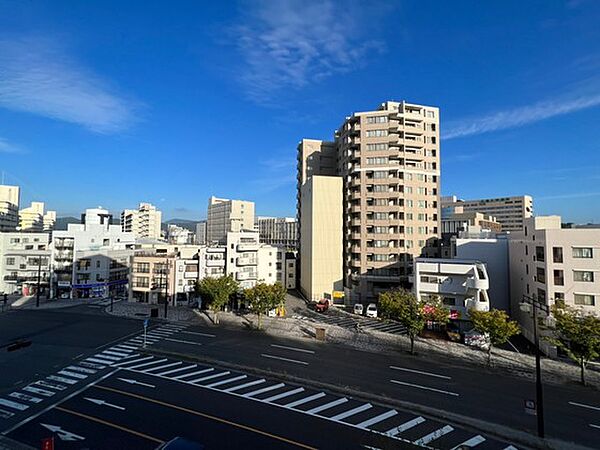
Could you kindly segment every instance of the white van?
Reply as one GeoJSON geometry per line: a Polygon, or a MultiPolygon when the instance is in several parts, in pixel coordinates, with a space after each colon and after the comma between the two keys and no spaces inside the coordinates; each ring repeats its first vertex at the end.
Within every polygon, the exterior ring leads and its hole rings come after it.
{"type": "Polygon", "coordinates": [[[369,317],[373,318],[377,318],[378,313],[377,312],[377,308],[376,304],[372,303],[370,303],[367,307],[366,312],[366,316],[369,317]]]}
{"type": "Polygon", "coordinates": [[[354,306],[353,310],[354,314],[361,315],[363,314],[363,309],[364,311],[363,305],[359,303],[355,303],[354,306]]]}

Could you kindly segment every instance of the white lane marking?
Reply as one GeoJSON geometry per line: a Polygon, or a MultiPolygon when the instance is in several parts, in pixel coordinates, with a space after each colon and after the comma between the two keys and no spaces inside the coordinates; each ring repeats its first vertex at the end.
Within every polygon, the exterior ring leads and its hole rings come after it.
{"type": "Polygon", "coordinates": [[[223,390],[223,392],[233,392],[255,385],[264,383],[267,380],[263,379],[258,379],[260,380],[255,380],[250,382],[244,383],[244,384],[228,388],[223,390]]]}
{"type": "Polygon", "coordinates": [[[165,358],[163,359],[150,361],[139,364],[137,364],[133,366],[128,366],[127,368],[131,370],[136,369],[138,369],[142,367],[150,366],[156,364],[160,364],[166,361],[168,361],[169,360],[165,358]]]}
{"type": "Polygon", "coordinates": [[[114,361],[112,361],[101,359],[95,357],[91,357],[89,358],[88,358],[84,361],[89,361],[95,363],[104,364],[102,365],[107,366],[113,364],[114,361]]]}
{"type": "Polygon", "coordinates": [[[169,336],[174,333],[171,331],[158,330],[154,330],[149,332],[148,331],[147,335],[152,335],[165,336],[169,336]]]}
{"type": "Polygon", "coordinates": [[[451,378],[450,376],[442,375],[434,373],[421,371],[419,370],[412,369],[396,366],[390,366],[389,365],[390,369],[408,372],[424,375],[438,378],[450,380],[451,378]]]}
{"type": "Polygon", "coordinates": [[[62,370],[57,373],[60,375],[78,379],[85,379],[89,376],[81,373],[78,373],[65,370],[62,370]]]}
{"type": "Polygon", "coordinates": [[[265,354],[261,354],[261,356],[268,358],[275,359],[298,364],[307,365],[310,363],[302,361],[286,358],[281,357],[265,354]]]}
{"type": "Polygon", "coordinates": [[[338,414],[332,417],[330,417],[331,420],[340,421],[346,418],[372,408],[372,405],[369,403],[367,403],[350,410],[338,414]]]}
{"type": "Polygon", "coordinates": [[[132,353],[128,355],[120,360],[120,362],[125,362],[127,360],[132,360],[130,359],[138,357],[141,355],[138,353],[132,353]]]}
{"type": "Polygon", "coordinates": [[[65,369],[68,370],[74,371],[76,372],[80,372],[88,374],[93,374],[97,373],[97,370],[93,369],[76,366],[69,366],[65,369]]]}
{"type": "Polygon", "coordinates": [[[184,378],[191,376],[193,376],[204,373],[214,371],[214,368],[208,368],[206,369],[205,369],[177,376],[178,377],[173,377],[174,380],[181,380],[184,378]]]}
{"type": "Polygon", "coordinates": [[[25,386],[22,390],[47,397],[49,397],[55,394],[55,392],[50,391],[39,388],[37,388],[33,386],[25,386]]]}
{"type": "Polygon", "coordinates": [[[392,437],[396,436],[396,435],[416,426],[426,421],[423,417],[419,416],[400,425],[389,430],[384,433],[392,437]]]}
{"type": "Polygon", "coordinates": [[[9,418],[15,415],[13,414],[15,413],[2,409],[0,409],[0,418],[8,419],[9,418]]]}
{"type": "Polygon", "coordinates": [[[180,343],[184,343],[184,344],[201,346],[203,344],[191,341],[177,339],[171,338],[166,338],[163,340],[170,341],[180,343]]]}
{"type": "Polygon", "coordinates": [[[508,446],[503,449],[504,450],[518,450],[515,446],[511,445],[508,446]]]}
{"type": "Polygon", "coordinates": [[[70,441],[85,440],[85,437],[72,433],[63,429],[59,426],[48,424],[40,423],[40,425],[46,428],[53,433],[56,433],[62,441],[70,441]]]}
{"type": "Polygon", "coordinates": [[[589,425],[589,426],[597,429],[600,429],[600,425],[590,424],[589,425]]]}
{"type": "Polygon", "coordinates": [[[19,392],[13,392],[9,394],[9,397],[16,398],[16,399],[28,401],[34,403],[40,403],[43,399],[19,392]]]}
{"type": "Polygon", "coordinates": [[[52,376],[48,376],[47,379],[64,383],[69,384],[76,384],[79,380],[62,377],[51,375],[52,376]]]}
{"type": "Polygon", "coordinates": [[[145,361],[150,359],[154,359],[154,357],[152,356],[146,356],[148,357],[143,357],[132,361],[128,361],[115,364],[113,365],[116,367],[123,366],[121,365],[128,364],[134,364],[138,362],[145,361]]]}
{"type": "Polygon", "coordinates": [[[215,338],[216,336],[217,335],[206,333],[197,332],[185,331],[181,331],[181,333],[182,333],[201,336],[206,337],[215,338]]]}
{"type": "Polygon", "coordinates": [[[3,405],[7,407],[21,411],[23,411],[29,408],[29,405],[25,405],[20,403],[0,398],[0,405],[3,405]]]}
{"type": "Polygon", "coordinates": [[[229,370],[224,372],[218,373],[203,377],[193,380],[186,381],[186,382],[194,384],[198,382],[204,381],[215,378],[228,375],[230,374],[229,370]]]}
{"type": "Polygon", "coordinates": [[[271,348],[272,347],[289,350],[299,352],[314,354],[316,352],[312,350],[286,346],[282,345],[275,344],[271,344],[271,348]]]}
{"type": "Polygon", "coordinates": [[[304,391],[304,388],[300,387],[295,389],[278,394],[275,395],[262,400],[264,402],[273,402],[282,398],[288,397],[304,391]]]}
{"type": "Polygon", "coordinates": [[[134,379],[120,378],[116,378],[119,380],[125,382],[129,384],[135,384],[153,388],[155,388],[155,385],[150,384],[141,382],[134,379]]]}
{"type": "Polygon", "coordinates": [[[452,392],[443,390],[415,384],[409,383],[404,382],[396,380],[390,380],[390,382],[401,385],[408,386],[425,390],[431,391],[448,395],[457,396],[460,394],[452,392]]]}
{"type": "Polygon", "coordinates": [[[584,408],[600,411],[600,407],[598,407],[590,405],[574,402],[569,402],[570,405],[577,406],[584,408]]]}
{"type": "Polygon", "coordinates": [[[397,414],[398,414],[396,410],[390,410],[372,418],[366,420],[356,425],[357,427],[362,428],[368,428],[368,427],[392,417],[397,414]]]}
{"type": "Polygon", "coordinates": [[[122,358],[128,356],[128,353],[130,352],[120,352],[112,350],[106,350],[102,352],[102,354],[107,355],[118,356],[116,357],[122,358]]]}
{"type": "Polygon", "coordinates": [[[228,379],[219,381],[207,385],[204,387],[212,388],[221,385],[236,381],[247,378],[247,375],[242,375],[228,379]]]}
{"type": "Polygon", "coordinates": [[[285,384],[283,383],[279,383],[274,385],[273,385],[253,391],[242,395],[244,397],[252,397],[256,395],[280,388],[285,386],[285,384]]]}
{"type": "Polygon", "coordinates": [[[165,372],[159,373],[157,373],[157,375],[164,376],[168,375],[182,371],[195,368],[198,365],[194,364],[193,365],[174,369],[165,372]]]}
{"type": "Polygon", "coordinates": [[[43,380],[39,380],[33,383],[33,384],[41,386],[48,388],[55,389],[59,391],[65,390],[68,387],[61,384],[52,382],[50,381],[43,380]]]}
{"type": "Polygon", "coordinates": [[[95,363],[86,361],[81,361],[76,364],[79,364],[80,366],[89,367],[100,370],[105,368],[106,366],[107,365],[99,364],[95,363]]]}
{"type": "Polygon", "coordinates": [[[348,399],[344,397],[337,399],[323,405],[318,406],[306,411],[306,413],[311,414],[316,414],[323,411],[334,407],[341,404],[345,403],[349,400],[348,399]]]}
{"type": "Polygon", "coordinates": [[[119,350],[128,351],[130,352],[136,350],[137,348],[137,347],[124,344],[121,344],[116,346],[113,348],[118,348],[119,350]]]}
{"type": "Polygon", "coordinates": [[[179,362],[175,362],[167,364],[162,365],[157,367],[153,367],[142,370],[142,372],[150,372],[156,370],[160,370],[166,368],[177,366],[178,366],[184,363],[180,361],[179,362]]]}
{"type": "Polygon", "coordinates": [[[125,408],[121,406],[107,402],[101,399],[97,399],[88,397],[84,397],[84,399],[89,401],[97,405],[110,407],[114,409],[125,410],[125,408]]]}
{"type": "Polygon", "coordinates": [[[113,355],[105,354],[105,352],[102,353],[94,355],[94,357],[113,361],[118,361],[122,359],[122,357],[118,357],[113,355]]]}
{"type": "Polygon", "coordinates": [[[435,440],[455,430],[451,425],[445,425],[445,426],[430,433],[414,441],[414,444],[420,446],[426,445],[435,440]]]}
{"type": "Polygon", "coordinates": [[[322,392],[316,394],[297,400],[287,404],[285,404],[281,405],[287,408],[293,408],[295,407],[311,401],[325,396],[326,394],[322,392]]]}
{"type": "Polygon", "coordinates": [[[486,439],[480,435],[476,435],[453,448],[452,450],[457,450],[467,448],[471,448],[476,446],[485,441],[486,439]]]}

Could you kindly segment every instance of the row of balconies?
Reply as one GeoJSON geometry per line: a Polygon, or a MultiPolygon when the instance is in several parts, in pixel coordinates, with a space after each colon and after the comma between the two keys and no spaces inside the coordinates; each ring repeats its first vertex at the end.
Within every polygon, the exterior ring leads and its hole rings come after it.
{"type": "Polygon", "coordinates": [[[236,272],[236,280],[254,280],[258,278],[257,272],[252,271],[254,272],[236,272]]]}

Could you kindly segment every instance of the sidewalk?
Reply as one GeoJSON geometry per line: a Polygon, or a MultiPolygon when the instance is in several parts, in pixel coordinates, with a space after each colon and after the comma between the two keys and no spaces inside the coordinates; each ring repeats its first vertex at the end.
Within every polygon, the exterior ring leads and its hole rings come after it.
{"type": "MultiPolygon", "coordinates": [[[[110,311],[110,306],[105,307],[105,311],[109,314],[122,317],[139,318],[149,318],[151,309],[156,308],[158,309],[158,319],[164,319],[164,304],[152,304],[124,301],[113,304],[113,312],[110,311]]],[[[169,305],[168,310],[168,315],[167,320],[181,322],[199,322],[201,321],[191,308],[184,306],[173,306],[169,305]]]]}

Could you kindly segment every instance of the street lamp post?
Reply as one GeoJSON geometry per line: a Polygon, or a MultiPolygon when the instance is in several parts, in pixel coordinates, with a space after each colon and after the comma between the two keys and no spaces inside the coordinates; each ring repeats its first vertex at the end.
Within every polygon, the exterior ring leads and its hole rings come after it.
{"type": "Polygon", "coordinates": [[[533,316],[533,328],[536,364],[536,408],[538,435],[542,440],[545,436],[544,417],[543,392],[543,388],[541,374],[541,352],[539,343],[538,320],[538,309],[543,310],[548,316],[550,311],[548,304],[543,303],[534,296],[523,295],[522,310],[529,311],[531,305],[533,316]]]}
{"type": "Polygon", "coordinates": [[[40,299],[41,279],[41,254],[38,258],[38,271],[37,280],[36,301],[36,308],[39,307],[40,303],[40,299]]]}
{"type": "Polygon", "coordinates": [[[165,299],[164,314],[164,318],[167,319],[168,311],[168,294],[169,274],[169,260],[167,256],[165,267],[166,268],[165,279],[166,277],[165,289],[165,299]]]}

